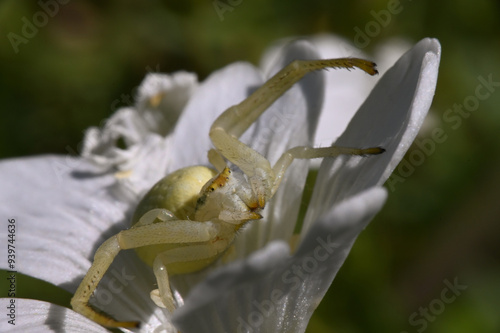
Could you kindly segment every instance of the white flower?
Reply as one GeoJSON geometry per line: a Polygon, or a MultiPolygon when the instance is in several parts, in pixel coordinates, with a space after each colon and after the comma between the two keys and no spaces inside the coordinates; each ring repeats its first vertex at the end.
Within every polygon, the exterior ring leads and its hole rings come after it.
{"type": "MultiPolygon", "coordinates": [[[[386,192],[382,185],[402,158],[415,137],[431,104],[436,84],[441,47],[436,40],[425,39],[400,58],[380,79],[362,105],[359,92],[366,90],[362,83],[340,80],[335,86],[342,85],[343,100],[361,104],[356,114],[338,117],[340,122],[330,134],[336,145],[358,147],[383,146],[387,151],[380,156],[361,157],[343,156],[322,162],[301,232],[297,250],[290,255],[289,241],[292,237],[308,167],[307,161],[296,161],[288,171],[281,189],[267,206],[263,220],[254,222],[238,235],[232,262],[188,276],[177,276],[174,280],[179,302],[184,303],[174,314],[172,320],[178,330],[184,332],[303,332],[313,312],[323,297],[357,237],[385,202],[386,192]]],[[[248,63],[234,63],[214,73],[198,86],[189,74],[148,77],[141,86],[136,107],[119,110],[102,128],[87,131],[82,158],[48,156],[6,160],[0,163],[2,219],[15,218],[18,227],[16,237],[17,271],[48,281],[73,293],[90,265],[95,250],[106,238],[126,228],[138,198],[156,181],[167,173],[184,166],[207,163],[206,154],[211,145],[208,139],[208,129],[214,118],[228,107],[241,101],[268,77],[294,58],[320,58],[313,47],[304,42],[296,42],[270,52],[263,65],[265,74],[248,63]],[[176,115],[181,114],[174,126],[176,115]]],[[[339,71],[329,71],[326,81],[322,73],[310,74],[283,96],[245,133],[242,140],[260,151],[273,163],[286,148],[298,145],[314,145],[315,131],[322,113],[343,114],[343,105],[334,105],[330,98],[335,92],[330,82],[337,76],[358,75],[359,80],[370,80],[364,73],[343,73],[339,71]]],[[[114,262],[94,297],[96,304],[117,319],[142,321],[141,331],[175,331],[166,314],[148,298],[155,283],[151,270],[136,258],[134,251],[123,251],[114,262]]],[[[68,309],[36,300],[17,300],[16,327],[1,320],[0,331],[69,331],[101,332],[106,330],[68,309]]],[[[321,142],[328,136],[328,126],[322,119],[321,142]]],[[[5,240],[7,228],[1,228],[0,237],[5,240]]],[[[1,307],[7,306],[9,299],[1,299],[1,307]]]]}

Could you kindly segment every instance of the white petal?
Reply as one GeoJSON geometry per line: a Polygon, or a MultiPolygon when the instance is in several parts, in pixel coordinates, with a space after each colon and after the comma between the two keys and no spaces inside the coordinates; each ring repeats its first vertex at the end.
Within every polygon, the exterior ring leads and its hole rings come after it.
{"type": "MultiPolygon", "coordinates": [[[[290,89],[265,111],[255,124],[242,139],[270,160],[272,165],[286,149],[300,145],[311,145],[323,101],[325,80],[323,72],[314,72],[307,75],[290,89]]],[[[287,44],[281,49],[276,60],[265,74],[266,81],[280,70],[293,61],[299,59],[318,59],[319,55],[315,48],[308,41],[298,40],[287,44]]]]}
{"type": "Polygon", "coordinates": [[[323,162],[316,182],[321,186],[316,186],[305,222],[306,226],[313,222],[323,212],[328,210],[331,205],[347,197],[373,186],[382,184],[389,176],[402,158],[414,139],[420,128],[431,104],[436,85],[440,54],[440,46],[437,40],[426,39],[420,42],[401,58],[380,80],[354,117],[345,131],[334,144],[340,146],[364,148],[378,146],[384,147],[387,151],[381,155],[364,157],[352,156],[342,156],[333,160],[327,158],[323,162]]]}
{"type": "Polygon", "coordinates": [[[104,171],[121,171],[132,174],[126,182],[118,184],[122,192],[126,192],[127,187],[137,194],[149,189],[156,181],[165,175],[169,158],[167,154],[168,140],[165,136],[171,131],[186,104],[198,86],[196,75],[185,72],[178,72],[170,75],[155,73],[148,74],[138,89],[137,108],[122,108],[118,110],[107,120],[102,128],[92,127],[86,131],[83,143],[82,156],[97,165],[104,171]]]}
{"type": "Polygon", "coordinates": [[[185,72],[178,72],[170,75],[155,73],[148,74],[138,89],[137,108],[122,108],[118,110],[107,120],[102,128],[92,127],[86,131],[83,143],[82,156],[97,165],[104,171],[121,171],[125,174],[129,173],[131,177],[123,177],[126,179],[117,184],[122,196],[130,192],[137,197],[147,190],[157,181],[166,174],[169,158],[167,154],[168,140],[165,136],[170,132],[175,125],[178,117],[198,85],[196,75],[185,72]],[[120,147],[121,143],[126,147],[120,147]]]}
{"type": "MultiPolygon", "coordinates": [[[[342,133],[362,103],[366,98],[378,79],[378,77],[370,76],[362,71],[357,69],[349,71],[344,69],[335,69],[326,72],[326,86],[325,99],[318,126],[315,138],[315,146],[327,146],[331,145],[332,140],[336,140],[342,133]]],[[[348,41],[342,38],[332,35],[320,35],[311,37],[311,41],[318,49],[322,59],[349,57],[356,57],[366,59],[370,59],[367,55],[361,52],[348,41]]]]}
{"type": "Polygon", "coordinates": [[[143,118],[150,130],[163,136],[170,132],[175,125],[180,114],[198,86],[197,76],[193,73],[181,71],[170,74],[150,73],[145,77],[138,90],[137,103],[137,108],[139,113],[143,118]]]}
{"type": "MultiPolygon", "coordinates": [[[[67,157],[46,156],[20,159],[5,160],[0,163],[0,173],[2,188],[0,193],[2,205],[0,209],[3,219],[16,218],[16,243],[20,260],[16,269],[21,272],[52,283],[56,285],[68,284],[85,271],[94,244],[112,225],[125,219],[126,206],[119,202],[114,202],[105,189],[115,181],[112,176],[101,176],[92,174],[96,169],[84,160],[67,157]]],[[[6,229],[0,231],[4,238],[6,229]]]]}
{"type": "MultiPolygon", "coordinates": [[[[20,272],[49,282],[71,292],[75,291],[89,267],[97,247],[107,238],[128,227],[131,212],[129,203],[116,199],[111,192],[115,179],[112,175],[99,174],[95,167],[84,160],[66,157],[45,156],[41,157],[7,160],[0,163],[0,175],[2,186],[0,197],[1,202],[0,215],[3,220],[15,219],[16,231],[16,255],[18,259],[15,269],[20,272]]],[[[125,320],[139,320],[144,323],[155,321],[166,321],[165,314],[157,308],[149,298],[149,292],[153,288],[155,281],[150,268],[143,264],[132,251],[126,251],[118,256],[110,268],[109,272],[98,288],[95,299],[102,309],[125,320]]],[[[7,239],[7,228],[1,228],[0,235],[1,239],[7,239]]],[[[3,260],[0,265],[1,269],[10,269],[3,260]]]]}
{"type": "Polygon", "coordinates": [[[314,225],[295,255],[290,258],[288,246],[282,242],[272,242],[264,249],[256,253],[243,262],[239,262],[226,266],[195,287],[185,301],[185,305],[174,314],[174,322],[180,331],[187,333],[197,331],[200,324],[209,332],[304,332],[310,317],[345,259],[355,239],[381,207],[386,199],[386,191],[381,188],[373,188],[341,203],[314,225]]]}
{"type": "MultiPolygon", "coordinates": [[[[326,88],[323,106],[315,137],[315,146],[328,146],[340,136],[379,78],[378,76],[369,76],[360,70],[348,71],[341,69],[325,71],[326,88]]],[[[305,37],[319,51],[319,58],[323,59],[347,57],[355,57],[367,59],[371,58],[353,45],[350,40],[331,34],[321,34],[305,37]]],[[[385,73],[396,61],[403,54],[412,47],[407,41],[399,39],[392,39],[376,47],[374,59],[377,64],[377,68],[380,74],[385,73]]],[[[288,38],[279,41],[266,50],[261,60],[261,66],[266,73],[270,72],[272,64],[282,56],[283,47],[293,40],[288,38]]]]}
{"type": "Polygon", "coordinates": [[[82,156],[88,159],[104,170],[115,168],[121,170],[125,170],[130,167],[130,160],[133,160],[135,155],[137,146],[144,138],[148,133],[147,125],[134,108],[121,108],[114,113],[105,123],[102,129],[95,127],[91,127],[86,131],[83,143],[82,156]],[[120,139],[127,146],[123,149],[117,145],[120,139]]]}
{"type": "Polygon", "coordinates": [[[174,131],[171,151],[169,151],[170,161],[169,172],[183,167],[200,164],[208,165],[207,152],[212,146],[208,135],[210,127],[216,117],[229,107],[242,101],[258,86],[262,83],[262,76],[252,65],[245,63],[234,63],[211,74],[198,88],[186,106],[174,131]]]}
{"type": "Polygon", "coordinates": [[[167,149],[168,145],[168,139],[156,133],[151,132],[144,120],[134,108],[122,108],[115,112],[106,122],[102,130],[94,127],[88,129],[85,134],[82,156],[104,172],[120,172],[124,174],[116,184],[117,195],[128,197],[136,201],[160,179],[165,175],[168,163],[167,149]],[[118,143],[121,139],[126,147],[119,147],[118,143]]]}
{"type": "Polygon", "coordinates": [[[117,191],[116,195],[125,195],[127,194],[136,204],[142,197],[157,181],[165,176],[169,167],[170,163],[168,152],[171,138],[164,138],[158,135],[150,134],[143,141],[134,148],[134,157],[123,171],[123,176],[119,177],[119,181],[117,185],[117,191]]]}
{"type": "MultiPolygon", "coordinates": [[[[85,333],[90,332],[101,333],[110,331],[71,310],[57,305],[35,300],[23,299],[13,299],[15,308],[15,325],[10,324],[8,321],[13,319],[4,316],[0,322],[0,331],[5,333],[10,332],[32,333],[47,332],[67,332],[76,333],[80,332],[85,333]]],[[[11,299],[0,298],[0,306],[8,315],[10,311],[7,307],[12,306],[11,299]]]]}

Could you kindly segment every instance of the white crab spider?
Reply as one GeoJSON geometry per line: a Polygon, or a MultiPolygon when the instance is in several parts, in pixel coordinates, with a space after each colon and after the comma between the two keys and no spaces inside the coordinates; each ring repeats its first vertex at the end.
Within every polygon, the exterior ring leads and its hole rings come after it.
{"type": "Polygon", "coordinates": [[[378,147],[363,149],[331,146],[325,148],[295,147],[285,152],[273,167],[264,157],[238,139],[267,108],[296,82],[309,72],[327,68],[359,68],[371,75],[376,74],[375,64],[367,60],[351,58],[320,60],[296,60],[285,67],[240,104],[230,107],[215,120],[210,129],[209,135],[215,148],[208,151],[208,160],[218,171],[202,166],[187,167],[174,172],[161,180],[149,191],[138,205],[130,229],[122,231],[104,242],[96,252],[93,263],[71,301],[73,309],[100,324],[109,327],[138,327],[138,322],[119,322],[89,306],[89,300],[103,276],[120,250],[136,249],[139,257],[152,266],[157,280],[158,289],[151,291],[151,297],[156,304],[172,312],[175,308],[168,275],[183,274],[198,271],[214,262],[233,242],[237,230],[249,221],[263,218],[259,213],[276,192],[288,167],[294,159],[306,159],[334,157],[340,154],[361,155],[382,153],[385,149],[378,147]],[[227,166],[226,159],[238,167],[243,173],[232,172],[227,166]]]}

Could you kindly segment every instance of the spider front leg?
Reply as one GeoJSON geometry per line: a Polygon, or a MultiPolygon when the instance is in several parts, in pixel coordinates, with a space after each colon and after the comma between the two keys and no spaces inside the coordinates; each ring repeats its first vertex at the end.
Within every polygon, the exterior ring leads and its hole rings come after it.
{"type": "MultiPolygon", "coordinates": [[[[274,193],[281,180],[282,175],[295,156],[302,156],[291,153],[292,158],[288,164],[284,160],[272,169],[268,160],[257,152],[240,141],[239,138],[262,113],[296,82],[309,72],[327,68],[352,68],[356,67],[371,75],[377,74],[376,65],[372,62],[366,60],[354,58],[342,58],[338,59],[314,60],[295,60],[276,74],[240,104],[230,107],[215,120],[210,129],[210,137],[218,152],[228,160],[239,167],[248,177],[253,191],[257,197],[258,207],[263,208],[266,202],[274,193]]],[[[220,160],[212,152],[212,159],[217,164],[221,164],[220,160]]],[[[322,157],[322,155],[317,156],[312,157],[295,157],[296,158],[309,158],[322,157]]],[[[327,156],[336,156],[329,153],[327,156]]]]}
{"type": "Polygon", "coordinates": [[[299,146],[290,149],[283,154],[276,163],[273,168],[273,170],[275,177],[271,192],[273,196],[278,189],[284,174],[294,159],[308,159],[332,157],[336,157],[340,155],[375,155],[383,153],[385,149],[378,147],[368,148],[364,149],[334,146],[330,147],[315,148],[299,146]]]}
{"type": "Polygon", "coordinates": [[[137,327],[139,322],[123,322],[117,321],[107,315],[99,313],[89,305],[89,300],[96,288],[116,256],[120,250],[136,248],[149,245],[164,244],[178,244],[206,242],[214,238],[218,232],[217,228],[210,222],[198,222],[182,220],[170,220],[170,221],[154,223],[154,224],[141,225],[121,232],[107,240],[100,246],[96,252],[93,263],[71,300],[71,304],[74,310],[84,315],[90,319],[104,326],[111,327],[137,327]]]}
{"type": "Polygon", "coordinates": [[[340,58],[338,59],[306,60],[295,60],[278,72],[247,98],[239,104],[232,106],[221,114],[212,124],[211,131],[217,128],[222,129],[232,136],[239,138],[262,113],[284,93],[307,74],[313,71],[330,68],[342,68],[351,69],[356,67],[371,75],[377,75],[376,64],[367,60],[356,58],[340,58]]]}

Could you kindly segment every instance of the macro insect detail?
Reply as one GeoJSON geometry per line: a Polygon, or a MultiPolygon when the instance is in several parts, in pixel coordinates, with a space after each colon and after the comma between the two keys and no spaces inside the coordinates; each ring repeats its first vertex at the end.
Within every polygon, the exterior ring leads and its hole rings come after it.
{"type": "Polygon", "coordinates": [[[134,214],[131,228],[120,232],[103,243],[96,252],[93,263],[71,301],[73,309],[100,324],[109,327],[137,327],[140,323],[132,321],[118,321],[90,306],[89,301],[107,270],[120,250],[135,249],[139,257],[152,267],[159,287],[151,292],[151,298],[158,306],[168,309],[171,313],[176,308],[169,281],[171,275],[195,272],[206,267],[215,261],[230,247],[238,230],[248,222],[261,219],[260,213],[278,189],[286,171],[294,159],[307,159],[335,157],[341,154],[356,155],[375,155],[385,151],[380,147],[365,148],[339,147],[335,146],[318,148],[300,146],[286,150],[273,166],[266,158],[239,140],[240,136],[254,123],[265,110],[295,83],[309,72],[327,68],[358,68],[371,75],[377,74],[374,62],[355,58],[318,60],[295,60],[276,74],[242,102],[227,109],[211,125],[209,135],[214,147],[208,153],[208,160],[213,167],[193,166],[177,170],[156,183],[140,202],[134,214]],[[238,168],[230,170],[228,162],[238,168]]]}

